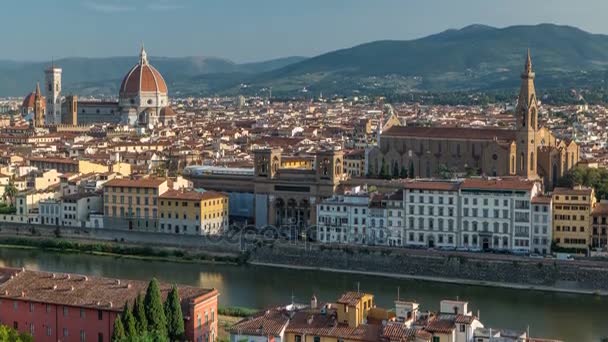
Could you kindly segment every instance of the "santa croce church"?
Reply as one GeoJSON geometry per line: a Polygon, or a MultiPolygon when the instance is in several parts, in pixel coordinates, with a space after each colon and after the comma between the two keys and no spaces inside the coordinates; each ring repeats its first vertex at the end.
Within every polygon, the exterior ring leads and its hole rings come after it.
{"type": "Polygon", "coordinates": [[[573,141],[559,140],[545,127],[538,127],[538,112],[531,58],[528,52],[523,73],[521,75],[521,87],[515,112],[517,125],[515,129],[442,127],[412,127],[394,126],[381,134],[379,145],[367,151],[367,171],[370,176],[380,176],[383,165],[390,176],[398,178],[406,172],[408,177],[428,178],[437,176],[441,168],[446,167],[459,174],[474,169],[479,175],[494,176],[518,176],[530,179],[542,178],[547,189],[551,189],[559,178],[579,162],[579,146],[573,141]]]}

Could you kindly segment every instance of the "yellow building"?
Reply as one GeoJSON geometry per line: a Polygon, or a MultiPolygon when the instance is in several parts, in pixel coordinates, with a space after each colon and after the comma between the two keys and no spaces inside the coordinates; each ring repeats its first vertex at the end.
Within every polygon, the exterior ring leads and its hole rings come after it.
{"type": "Polygon", "coordinates": [[[84,160],[79,160],[78,163],[78,172],[83,173],[81,174],[94,173],[105,173],[109,171],[109,167],[108,166],[84,160]]]}
{"type": "Polygon", "coordinates": [[[228,196],[222,193],[210,191],[204,192],[200,192],[189,190],[170,190],[160,195],[159,215],[160,231],[168,233],[201,235],[218,234],[222,233],[228,226],[229,207],[228,196]]]}
{"type": "Polygon", "coordinates": [[[169,190],[167,179],[151,178],[143,179],[113,179],[104,184],[104,214],[106,221],[104,226],[109,227],[127,224],[129,229],[138,228],[148,230],[157,230],[158,204],[158,197],[169,190]]]}
{"type": "Polygon", "coordinates": [[[346,292],[337,300],[337,319],[339,323],[345,323],[352,327],[356,327],[363,323],[370,309],[374,307],[373,300],[373,295],[359,292],[346,292]]]}
{"type": "Polygon", "coordinates": [[[591,229],[590,216],[596,201],[593,188],[586,188],[578,186],[572,189],[566,188],[555,188],[552,195],[553,203],[553,239],[559,247],[569,248],[573,248],[586,251],[591,243],[591,229]]]}

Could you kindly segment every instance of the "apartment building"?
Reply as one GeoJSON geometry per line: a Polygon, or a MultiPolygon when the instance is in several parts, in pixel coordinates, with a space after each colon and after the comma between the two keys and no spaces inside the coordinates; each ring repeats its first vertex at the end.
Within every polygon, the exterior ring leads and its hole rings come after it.
{"type": "Polygon", "coordinates": [[[532,215],[533,225],[531,247],[531,252],[538,254],[547,254],[551,252],[552,234],[552,200],[551,196],[538,195],[532,199],[532,206],[533,210],[532,215]]]}
{"type": "Polygon", "coordinates": [[[404,182],[402,190],[386,195],[361,193],[355,194],[351,193],[326,199],[318,205],[318,223],[319,241],[392,246],[411,246],[433,248],[480,250],[507,250],[516,252],[550,254],[552,234],[552,198],[542,196],[540,182],[515,178],[501,179],[483,179],[479,178],[456,181],[429,181],[419,180],[404,182]]]}
{"type": "Polygon", "coordinates": [[[607,233],[608,229],[608,201],[602,200],[594,206],[591,216],[592,234],[591,247],[598,249],[605,249],[608,244],[608,237],[607,233]]]}
{"type": "Polygon", "coordinates": [[[553,238],[556,244],[560,247],[574,249],[586,252],[591,244],[591,214],[596,202],[594,189],[578,186],[573,188],[555,188],[552,194],[553,208],[553,238]]]}
{"type": "Polygon", "coordinates": [[[228,228],[229,207],[227,194],[211,191],[203,192],[199,192],[191,190],[169,190],[159,196],[159,217],[160,231],[167,233],[201,235],[215,235],[220,234],[228,228]]]}
{"type": "Polygon", "coordinates": [[[458,222],[459,184],[456,182],[424,181],[407,182],[404,187],[404,202],[405,244],[410,246],[443,247],[455,247],[459,246],[458,222]]]}
{"type": "MultiPolygon", "coordinates": [[[[114,320],[123,310],[126,303],[132,304],[138,294],[145,293],[148,282],[141,281],[114,279],[73,274],[63,274],[8,268],[0,268],[0,321],[22,332],[30,333],[36,341],[48,342],[55,341],[92,341],[107,342],[111,341],[114,320]]],[[[207,289],[179,285],[178,289],[184,318],[185,338],[189,341],[215,341],[217,334],[217,307],[219,292],[214,289],[207,289]]],[[[173,284],[160,283],[160,291],[164,301],[173,284]]]]}
{"type": "Polygon", "coordinates": [[[324,200],[317,205],[317,237],[318,241],[328,243],[342,243],[367,244],[367,223],[370,200],[369,193],[362,191],[354,191],[341,195],[336,195],[324,200]]]}
{"type": "Polygon", "coordinates": [[[540,182],[512,179],[465,179],[460,186],[461,212],[461,222],[460,226],[461,236],[460,244],[464,247],[486,250],[491,249],[501,249],[526,252],[530,251],[532,234],[531,219],[532,206],[531,202],[534,197],[541,193],[541,186],[540,182]]]}
{"type": "Polygon", "coordinates": [[[168,182],[166,179],[154,178],[144,178],[142,179],[113,179],[104,184],[104,227],[128,227],[128,229],[157,230],[158,206],[158,197],[169,190],[168,182]]]}

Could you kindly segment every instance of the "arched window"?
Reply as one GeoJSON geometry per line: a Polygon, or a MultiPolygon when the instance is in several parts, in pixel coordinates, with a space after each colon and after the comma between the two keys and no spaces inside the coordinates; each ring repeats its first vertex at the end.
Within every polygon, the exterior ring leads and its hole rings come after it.
{"type": "Polygon", "coordinates": [[[536,109],[534,108],[531,109],[530,118],[530,126],[532,129],[536,129],[536,115],[537,117],[536,109]]]}
{"type": "Polygon", "coordinates": [[[515,173],[515,156],[512,156],[511,159],[511,166],[510,164],[511,173],[515,173]]]}
{"type": "Polygon", "coordinates": [[[534,171],[535,160],[534,157],[534,152],[531,152],[530,155],[530,170],[533,171],[534,171]]]}
{"type": "Polygon", "coordinates": [[[524,168],[525,161],[525,157],[523,152],[521,152],[520,157],[520,171],[524,172],[522,171],[526,170],[524,168]]]}

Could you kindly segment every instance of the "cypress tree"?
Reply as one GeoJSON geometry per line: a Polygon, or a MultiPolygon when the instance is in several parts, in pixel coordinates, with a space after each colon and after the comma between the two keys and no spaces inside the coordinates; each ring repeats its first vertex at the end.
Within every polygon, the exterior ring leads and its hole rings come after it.
{"type": "Polygon", "coordinates": [[[164,305],[164,309],[167,321],[167,327],[169,339],[172,341],[182,340],[184,338],[185,330],[183,316],[177,287],[174,285],[168,295],[164,305]]]}
{"type": "Polygon", "coordinates": [[[114,342],[124,341],[126,337],[124,327],[122,323],[121,316],[122,315],[118,315],[115,319],[113,327],[112,340],[114,342]]]}
{"type": "Polygon", "coordinates": [[[384,179],[388,179],[390,177],[389,174],[387,166],[384,157],[382,160],[380,174],[380,178],[384,179]]]}
{"type": "Polygon", "coordinates": [[[408,176],[411,178],[415,178],[414,171],[414,165],[413,161],[410,161],[409,171],[408,172],[408,176]]]}
{"type": "Polygon", "coordinates": [[[144,305],[144,301],[140,292],[135,300],[133,308],[133,316],[135,320],[136,324],[136,330],[138,334],[144,334],[148,329],[148,324],[145,310],[144,305]]]}
{"type": "Polygon", "coordinates": [[[132,309],[130,307],[128,301],[125,305],[124,310],[122,316],[122,321],[125,332],[125,335],[129,338],[137,336],[138,333],[137,328],[136,321],[133,315],[132,309]]]}
{"type": "Polygon", "coordinates": [[[156,332],[162,335],[167,335],[167,323],[164,311],[163,306],[159,284],[155,277],[150,282],[148,286],[144,300],[144,304],[146,316],[148,323],[148,331],[152,332],[156,332]]]}

